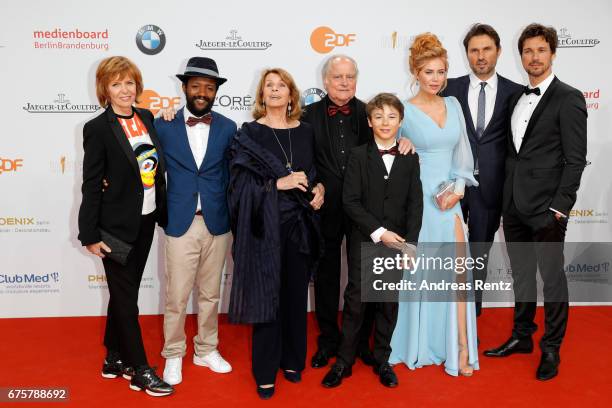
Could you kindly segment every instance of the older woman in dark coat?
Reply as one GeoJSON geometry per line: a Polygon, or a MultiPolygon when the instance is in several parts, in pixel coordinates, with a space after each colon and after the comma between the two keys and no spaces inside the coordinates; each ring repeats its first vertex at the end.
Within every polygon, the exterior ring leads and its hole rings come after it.
{"type": "Polygon", "coordinates": [[[266,70],[259,81],[254,112],[255,121],[244,124],[238,132],[232,150],[233,156],[230,167],[229,201],[232,221],[234,269],[229,315],[232,322],[253,324],[253,371],[259,396],[266,399],[273,395],[276,373],[280,367],[289,381],[299,383],[306,358],[306,326],[308,286],[312,272],[321,254],[322,244],[316,211],[323,205],[324,187],[316,179],[313,156],[313,131],[310,125],[300,121],[299,92],[290,74],[279,68],[266,70]]]}

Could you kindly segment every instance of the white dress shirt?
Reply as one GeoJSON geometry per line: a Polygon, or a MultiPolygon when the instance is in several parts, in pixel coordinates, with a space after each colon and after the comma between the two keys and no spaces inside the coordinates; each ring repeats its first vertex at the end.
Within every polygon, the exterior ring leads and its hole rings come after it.
{"type": "MultiPolygon", "coordinates": [[[[537,86],[540,90],[540,96],[533,93],[528,95],[524,94],[520,97],[513,111],[511,119],[511,128],[513,137],[513,141],[517,152],[520,150],[525,133],[530,119],[537,105],[553,80],[555,75],[552,73],[537,86]]],[[[528,87],[531,89],[536,88],[530,85],[528,87]]]]}
{"type": "Polygon", "coordinates": [[[481,86],[480,85],[481,82],[485,82],[488,84],[484,87],[485,93],[485,124],[484,128],[486,129],[493,115],[497,91],[498,81],[498,77],[495,72],[491,77],[484,81],[480,79],[472,72],[469,75],[470,82],[468,90],[468,104],[475,129],[477,125],[478,101],[481,86]]]}
{"type": "MultiPolygon", "coordinates": [[[[184,112],[184,116],[185,124],[189,145],[196,164],[198,168],[201,166],[207,149],[210,127],[211,126],[203,123],[198,123],[194,126],[188,126],[186,123],[190,116],[197,117],[191,113],[185,105],[184,112]]],[[[198,193],[198,201],[196,211],[202,210],[201,209],[200,195],[198,193]]]]}
{"type": "MultiPolygon", "coordinates": [[[[520,151],[525,133],[531,117],[540,100],[554,79],[554,74],[552,73],[537,86],[540,90],[540,96],[533,93],[528,95],[524,94],[520,97],[513,111],[511,119],[511,127],[513,138],[513,142],[517,152],[520,151]]],[[[555,209],[549,208],[552,211],[558,214],[562,217],[566,217],[566,215],[555,209]]],[[[527,86],[531,89],[535,88],[530,84],[527,86]]]]}

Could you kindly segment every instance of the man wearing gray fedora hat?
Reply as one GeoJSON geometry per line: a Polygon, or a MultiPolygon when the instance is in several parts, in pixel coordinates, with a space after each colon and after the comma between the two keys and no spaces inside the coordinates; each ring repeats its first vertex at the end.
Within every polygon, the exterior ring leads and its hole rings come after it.
{"type": "Polygon", "coordinates": [[[183,74],[176,75],[181,81],[187,104],[178,111],[172,120],[156,119],[155,126],[159,136],[167,164],[168,207],[168,224],[166,228],[166,301],[164,317],[164,335],[165,341],[162,356],[167,359],[163,376],[166,382],[174,385],[182,382],[182,359],[186,353],[186,339],[184,327],[188,298],[194,288],[198,306],[198,331],[194,339],[193,364],[207,367],[218,373],[229,373],[233,368],[218,352],[218,308],[222,271],[230,238],[229,214],[226,193],[229,179],[228,150],[237,128],[233,121],[212,110],[218,87],[227,80],[219,76],[218,68],[214,60],[204,57],[192,57],[188,62],[183,74]]]}

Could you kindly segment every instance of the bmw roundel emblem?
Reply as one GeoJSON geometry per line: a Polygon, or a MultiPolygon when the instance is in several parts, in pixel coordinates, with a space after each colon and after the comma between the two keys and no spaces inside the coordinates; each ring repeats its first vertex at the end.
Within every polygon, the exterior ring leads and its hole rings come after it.
{"type": "Polygon", "coordinates": [[[139,29],[136,38],[136,44],[140,51],[148,55],[154,55],[160,53],[164,48],[166,41],[165,33],[162,29],[155,25],[145,25],[139,29]]]}
{"type": "Polygon", "coordinates": [[[304,107],[311,104],[319,101],[326,96],[326,92],[318,88],[309,88],[302,92],[301,98],[302,106],[304,107]]]}

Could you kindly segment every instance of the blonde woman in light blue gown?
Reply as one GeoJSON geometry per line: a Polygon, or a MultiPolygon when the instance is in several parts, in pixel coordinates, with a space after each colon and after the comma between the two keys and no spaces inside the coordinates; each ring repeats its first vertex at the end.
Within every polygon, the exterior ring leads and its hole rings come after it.
{"type": "MultiPolygon", "coordinates": [[[[436,36],[429,32],[416,37],[410,49],[410,70],[418,84],[419,91],[413,98],[405,102],[405,118],[401,133],[412,141],[420,158],[424,205],[423,222],[419,237],[419,246],[425,247],[426,243],[465,242],[460,202],[465,186],[478,185],[473,175],[473,161],[461,107],[454,97],[441,97],[437,95],[445,87],[448,67],[447,53],[436,36]],[[441,210],[435,206],[432,197],[438,190],[440,184],[450,180],[455,180],[454,192],[441,210]]],[[[477,346],[475,307],[472,296],[465,301],[400,301],[397,323],[391,343],[392,352],[389,360],[390,364],[402,363],[413,369],[429,365],[444,365],[445,372],[454,376],[460,375],[471,376],[474,370],[479,368],[477,346]]],[[[417,281],[438,272],[420,269],[416,276],[417,281]]],[[[419,293],[420,298],[427,298],[427,294],[419,293]]],[[[470,277],[464,275],[462,279],[466,280],[470,277]]]]}

